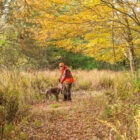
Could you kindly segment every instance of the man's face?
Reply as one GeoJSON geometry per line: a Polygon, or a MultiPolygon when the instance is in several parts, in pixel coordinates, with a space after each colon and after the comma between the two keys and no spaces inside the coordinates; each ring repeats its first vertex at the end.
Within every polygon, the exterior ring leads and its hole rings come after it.
{"type": "Polygon", "coordinates": [[[64,66],[59,66],[59,69],[62,70],[63,70],[64,66]]]}

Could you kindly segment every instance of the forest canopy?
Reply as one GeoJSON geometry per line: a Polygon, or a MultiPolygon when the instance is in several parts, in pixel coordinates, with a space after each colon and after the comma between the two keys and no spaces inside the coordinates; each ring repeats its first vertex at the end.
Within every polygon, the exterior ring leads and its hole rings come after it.
{"type": "Polygon", "coordinates": [[[93,58],[95,60],[100,63],[107,63],[111,65],[116,65],[121,64],[127,67],[130,65],[131,71],[135,71],[139,66],[140,48],[140,2],[136,0],[133,1],[129,0],[84,0],[40,0],[36,1],[32,0],[6,0],[1,2],[1,36],[0,46],[2,59],[0,62],[4,65],[8,65],[6,61],[12,58],[14,59],[11,65],[20,65],[27,64],[35,65],[31,62],[40,63],[35,60],[47,59],[45,63],[47,67],[49,57],[55,61],[59,62],[60,60],[66,61],[63,56],[58,55],[54,59],[48,50],[46,53],[42,53],[43,50],[52,47],[52,54],[53,52],[53,48],[65,50],[66,52],[70,52],[93,58]],[[43,58],[45,54],[47,57],[43,58]],[[21,56],[20,58],[17,56],[21,56]],[[10,52],[11,54],[7,53],[10,52]]]}

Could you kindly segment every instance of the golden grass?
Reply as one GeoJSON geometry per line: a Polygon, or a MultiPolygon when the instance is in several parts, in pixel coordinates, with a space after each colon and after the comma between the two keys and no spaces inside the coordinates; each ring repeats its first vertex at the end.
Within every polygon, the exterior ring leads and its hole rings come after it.
{"type": "MultiPolygon", "coordinates": [[[[136,123],[139,127],[139,122],[138,117],[140,109],[139,108],[139,98],[140,86],[138,82],[127,72],[116,72],[103,70],[101,71],[96,70],[88,71],[76,70],[78,71],[73,71],[75,81],[73,91],[76,95],[76,99],[74,101],[73,107],[69,108],[73,113],[78,110],[83,112],[87,112],[86,117],[89,115],[97,117],[96,121],[106,127],[111,128],[114,132],[116,137],[124,139],[129,138],[137,138],[137,133],[136,123]],[[81,93],[86,93],[84,97],[81,93]],[[95,114],[91,111],[96,112],[95,114]],[[93,115],[97,114],[97,116],[93,115]]],[[[4,71],[0,72],[0,125],[5,124],[6,131],[10,131],[9,129],[13,130],[12,126],[7,124],[8,121],[13,122],[22,120],[23,116],[28,116],[28,111],[33,106],[44,101],[44,96],[40,95],[40,91],[43,87],[48,88],[58,85],[59,71],[55,70],[53,71],[48,70],[44,71],[33,71],[32,73],[26,72],[12,71],[4,71]]],[[[66,110],[67,110],[67,107],[63,108],[64,103],[57,104],[55,103],[51,105],[52,112],[60,108],[66,110]]],[[[40,126],[40,122],[36,122],[34,126],[38,127],[40,126]]],[[[38,112],[43,115],[42,110],[36,110],[36,114],[38,112]]],[[[24,133],[20,132],[20,137],[24,137],[24,133]]],[[[68,113],[64,111],[64,117],[68,113]]],[[[57,114],[54,118],[57,119],[57,114]]],[[[75,98],[75,96],[72,97],[75,98]]]]}

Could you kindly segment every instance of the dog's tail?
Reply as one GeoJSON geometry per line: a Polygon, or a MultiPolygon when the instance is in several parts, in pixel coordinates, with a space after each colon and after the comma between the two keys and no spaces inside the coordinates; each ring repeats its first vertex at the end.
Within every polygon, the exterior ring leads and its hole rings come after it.
{"type": "Polygon", "coordinates": [[[41,90],[39,93],[39,94],[44,95],[45,95],[47,91],[45,90],[41,90]]]}

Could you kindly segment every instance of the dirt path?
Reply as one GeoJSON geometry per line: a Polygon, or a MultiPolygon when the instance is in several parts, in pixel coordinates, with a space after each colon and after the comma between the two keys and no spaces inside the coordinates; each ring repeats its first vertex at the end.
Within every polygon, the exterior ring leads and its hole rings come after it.
{"type": "Polygon", "coordinates": [[[27,126],[23,127],[24,131],[28,134],[29,140],[107,140],[108,134],[105,132],[109,130],[110,129],[103,127],[100,123],[95,120],[96,117],[100,112],[96,106],[94,107],[95,103],[90,100],[96,96],[87,95],[82,93],[81,94],[80,96],[77,96],[77,94],[73,95],[73,101],[71,102],[65,102],[61,101],[57,103],[55,101],[38,104],[37,104],[32,107],[31,114],[29,121],[29,123],[27,126]],[[92,106],[92,108],[89,107],[92,106]]]}

